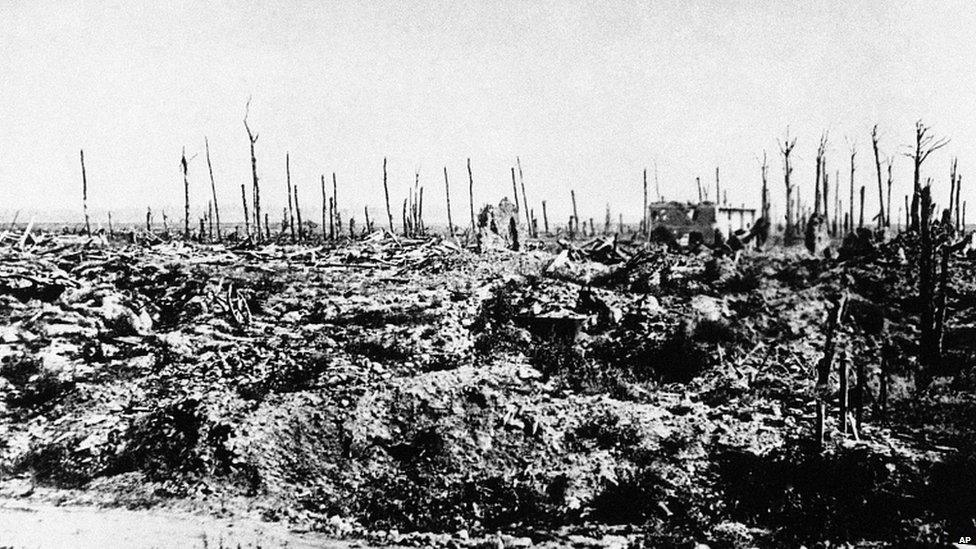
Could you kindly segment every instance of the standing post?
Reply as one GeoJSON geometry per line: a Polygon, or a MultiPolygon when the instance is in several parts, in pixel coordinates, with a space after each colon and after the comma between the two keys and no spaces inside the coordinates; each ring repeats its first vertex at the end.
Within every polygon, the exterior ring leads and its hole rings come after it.
{"type": "Polygon", "coordinates": [[[328,198],[329,220],[329,236],[330,240],[335,240],[337,236],[335,229],[334,222],[334,200],[333,196],[328,198]]]}
{"type": "Polygon", "coordinates": [[[212,167],[209,149],[209,143],[206,137],[205,139],[206,156],[212,192],[214,212],[216,219],[216,225],[217,241],[222,241],[221,230],[221,226],[219,210],[219,204],[218,204],[212,167]]]}
{"type": "Polygon", "coordinates": [[[854,228],[853,224],[854,220],[854,182],[855,164],[856,150],[852,144],[850,156],[850,176],[849,199],[849,225],[845,228],[845,232],[853,232],[854,228]]]}
{"type": "Polygon", "coordinates": [[[82,177],[83,181],[83,207],[86,235],[90,236],[91,234],[89,217],[87,203],[87,183],[86,172],[84,162],[84,154],[82,149],[80,153],[82,177]]]}
{"type": "Polygon", "coordinates": [[[213,239],[214,229],[214,224],[213,205],[212,201],[208,201],[208,210],[207,214],[208,222],[208,238],[212,243],[213,239]]]}
{"type": "Polygon", "coordinates": [[[114,237],[114,231],[113,229],[112,214],[110,210],[108,213],[108,222],[109,238],[114,237]]]}
{"type": "Polygon", "coordinates": [[[147,206],[146,221],[146,229],[147,233],[151,232],[151,228],[152,216],[151,207],[147,206]]]}
{"type": "Polygon", "coordinates": [[[387,179],[387,160],[384,156],[383,165],[383,182],[386,208],[388,216],[389,231],[392,235],[394,231],[392,212],[391,214],[389,199],[389,195],[387,179]]]}
{"type": "Polygon", "coordinates": [[[449,227],[449,232],[452,238],[455,236],[454,226],[453,224],[451,208],[450,197],[450,189],[448,175],[446,166],[444,166],[443,173],[444,171],[445,191],[446,201],[447,215],[449,227]]]}
{"type": "Polygon", "coordinates": [[[368,208],[365,204],[363,210],[364,210],[365,224],[365,231],[368,233],[372,231],[372,223],[369,216],[368,208]]]}

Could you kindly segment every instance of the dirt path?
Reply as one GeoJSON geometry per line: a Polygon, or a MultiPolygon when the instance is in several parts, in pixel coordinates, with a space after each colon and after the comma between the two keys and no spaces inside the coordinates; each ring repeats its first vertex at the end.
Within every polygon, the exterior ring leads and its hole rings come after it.
{"type": "Polygon", "coordinates": [[[0,548],[73,548],[77,549],[136,548],[273,548],[284,547],[302,549],[316,548],[347,549],[351,544],[314,535],[291,532],[281,525],[240,518],[220,519],[187,513],[164,511],[132,511],[121,509],[105,509],[93,507],[57,506],[0,499],[0,548]]]}

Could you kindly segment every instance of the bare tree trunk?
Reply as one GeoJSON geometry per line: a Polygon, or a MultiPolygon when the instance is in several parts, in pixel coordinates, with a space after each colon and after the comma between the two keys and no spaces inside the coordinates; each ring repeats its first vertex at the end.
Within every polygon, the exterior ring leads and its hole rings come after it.
{"type": "Polygon", "coordinates": [[[152,207],[147,207],[146,220],[146,230],[147,232],[151,232],[152,215],[151,208],[152,207]]]}
{"type": "Polygon", "coordinates": [[[715,201],[716,205],[719,205],[721,201],[720,183],[719,174],[719,167],[716,167],[715,174],[715,184],[716,192],[715,201]]]}
{"type": "Polygon", "coordinates": [[[181,165],[183,174],[184,190],[185,206],[184,210],[185,216],[184,239],[190,240],[189,208],[189,198],[188,173],[188,164],[185,155],[185,147],[182,152],[181,165]]]}
{"type": "Polygon", "coordinates": [[[286,186],[288,202],[287,203],[287,220],[292,241],[296,239],[295,219],[294,215],[293,196],[293,191],[290,179],[290,162],[289,153],[286,152],[286,186]]]}
{"type": "Polygon", "coordinates": [[[825,403],[829,393],[829,380],[834,358],[836,337],[846,304],[847,298],[846,294],[840,297],[834,304],[829,314],[823,356],[817,365],[817,379],[815,391],[815,397],[817,404],[817,421],[816,428],[818,446],[823,443],[824,426],[823,426],[825,403]]]}
{"type": "Polygon", "coordinates": [[[470,158],[467,158],[467,169],[469,177],[469,195],[470,213],[471,235],[473,238],[476,234],[475,230],[476,228],[475,217],[475,209],[473,195],[473,179],[470,158]]]}
{"type": "Polygon", "coordinates": [[[108,213],[108,226],[109,236],[110,238],[114,237],[114,233],[112,216],[112,212],[110,210],[108,213]]]}
{"type": "Polygon", "coordinates": [[[447,170],[445,165],[444,168],[445,191],[446,199],[446,203],[447,213],[449,228],[449,232],[452,238],[455,236],[455,232],[452,217],[451,205],[450,200],[450,189],[448,175],[447,170]]]}
{"type": "Polygon", "coordinates": [[[522,196],[522,202],[524,209],[526,218],[528,234],[533,237],[538,236],[534,233],[530,209],[527,200],[523,173],[520,162],[520,159],[517,155],[517,165],[522,196]]]}
{"type": "Polygon", "coordinates": [[[342,230],[342,225],[338,202],[337,193],[337,181],[335,171],[332,175],[333,191],[333,213],[335,217],[336,229],[336,233],[341,236],[342,230]]]}
{"type": "MultiPolygon", "coordinates": [[[[256,236],[258,241],[262,240],[261,223],[260,188],[256,168],[255,144],[259,136],[252,133],[247,121],[249,110],[250,99],[247,101],[244,122],[250,145],[250,150],[252,174],[252,200],[254,208],[256,236]]],[[[265,228],[266,232],[271,232],[266,223],[265,228]]]]}
{"type": "Polygon", "coordinates": [[[893,161],[889,160],[887,168],[887,215],[885,220],[886,224],[886,228],[891,226],[892,207],[891,202],[892,181],[892,165],[893,161]]]}
{"type": "Polygon", "coordinates": [[[320,179],[321,187],[322,204],[321,213],[321,224],[322,222],[321,230],[323,242],[327,236],[326,230],[328,211],[328,200],[325,183],[324,174],[321,174],[321,181],[320,179]]]}
{"type": "Polygon", "coordinates": [[[850,202],[848,210],[851,213],[849,218],[850,222],[849,226],[844,228],[844,232],[854,232],[854,159],[857,155],[857,151],[852,144],[851,149],[851,189],[850,202]]]}
{"type": "Polygon", "coordinates": [[[336,233],[334,223],[335,216],[334,209],[334,200],[333,196],[328,198],[329,218],[329,236],[330,240],[335,240],[340,235],[336,233]]]}
{"type": "Polygon", "coordinates": [[[549,226],[547,214],[547,205],[545,199],[542,202],[542,208],[544,227],[544,231],[547,236],[549,235],[549,226]]]}
{"type": "Polygon", "coordinates": [[[372,231],[372,223],[370,219],[368,211],[368,206],[364,205],[365,230],[368,233],[372,231]]]}
{"type": "Polygon", "coordinates": [[[214,225],[213,209],[213,205],[212,201],[208,201],[208,210],[207,214],[208,222],[208,237],[211,242],[213,241],[214,225]]]}
{"type": "Polygon", "coordinates": [[[241,187],[241,195],[243,208],[245,229],[245,234],[247,239],[250,240],[251,236],[250,225],[250,218],[248,209],[248,205],[246,197],[246,190],[244,182],[242,180],[241,187]]]}
{"type": "Polygon", "coordinates": [[[643,171],[643,204],[641,226],[641,234],[647,234],[648,230],[647,228],[648,196],[647,173],[646,167],[643,171]]]}
{"type": "Polygon", "coordinates": [[[297,236],[299,241],[304,241],[304,232],[300,206],[298,190],[297,185],[292,188],[294,196],[294,202],[295,212],[297,220],[297,236]]]}
{"type": "MultiPolygon", "coordinates": [[[[579,231],[579,221],[575,191],[571,189],[571,196],[573,212],[574,233],[579,231]]],[[[585,232],[585,221],[584,223],[584,234],[585,232]]]]}
{"type": "Polygon", "coordinates": [[[206,137],[205,138],[206,157],[211,184],[212,195],[213,199],[214,212],[216,219],[216,225],[217,241],[222,241],[221,226],[219,210],[219,206],[216,193],[209,148],[209,143],[206,137]]]}
{"type": "Polygon", "coordinates": [[[87,202],[87,182],[86,171],[84,161],[84,153],[82,149],[80,153],[82,177],[83,181],[83,210],[85,225],[85,229],[86,235],[90,236],[91,234],[90,223],[87,202]]]}
{"type": "Polygon", "coordinates": [[[792,196],[793,188],[791,183],[791,179],[792,168],[790,160],[790,155],[796,143],[796,138],[790,141],[788,131],[787,136],[781,149],[781,153],[784,159],[784,181],[786,189],[786,222],[784,238],[785,245],[793,245],[795,234],[793,215],[793,200],[792,196]]]}
{"type": "Polygon", "coordinates": [[[390,209],[389,196],[388,186],[387,179],[387,160],[384,156],[383,165],[383,182],[386,208],[388,216],[389,229],[391,234],[394,232],[393,217],[390,209]]]}
{"type": "Polygon", "coordinates": [[[865,195],[865,186],[862,185],[860,188],[860,199],[859,218],[858,227],[859,229],[864,227],[864,217],[865,195]]]}
{"type": "Polygon", "coordinates": [[[511,166],[510,170],[511,174],[512,186],[514,198],[515,208],[516,212],[520,212],[520,204],[517,187],[515,175],[515,168],[511,166]]]}
{"type": "Polygon", "coordinates": [[[879,151],[879,141],[877,129],[878,129],[877,124],[875,124],[872,129],[871,136],[876,168],[876,172],[879,196],[879,227],[883,227],[886,226],[886,213],[884,205],[884,195],[882,181],[881,169],[879,151]]]}

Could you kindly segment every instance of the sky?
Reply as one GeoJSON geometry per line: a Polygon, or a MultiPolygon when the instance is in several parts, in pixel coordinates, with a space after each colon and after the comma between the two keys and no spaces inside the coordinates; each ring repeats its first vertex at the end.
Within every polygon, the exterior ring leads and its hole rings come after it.
{"type": "Polygon", "coordinates": [[[968,171],[976,167],[976,12],[968,2],[721,2],[665,1],[249,2],[96,2],[3,0],[0,9],[0,224],[14,217],[61,221],[81,219],[80,149],[84,149],[93,221],[139,220],[148,206],[177,220],[184,211],[180,151],[187,150],[192,216],[197,218],[210,197],[203,139],[209,140],[222,219],[241,220],[240,184],[250,184],[249,146],[242,120],[248,98],[265,210],[276,220],[286,199],[285,155],[290,153],[292,178],[310,220],[321,207],[320,176],[336,172],[340,206],[361,224],[364,205],[379,222],[383,220],[382,164],[387,157],[394,213],[419,172],[429,220],[445,220],[443,168],[449,170],[455,223],[468,220],[466,159],[471,158],[476,205],[511,196],[510,169],[520,158],[529,202],[538,215],[545,199],[551,223],[565,223],[571,212],[570,189],[576,192],[581,218],[602,221],[606,206],[629,222],[641,218],[642,170],[648,169],[651,199],[655,198],[655,165],[660,193],[667,199],[696,200],[696,176],[713,189],[716,166],[731,203],[759,206],[761,156],[767,153],[774,210],[782,212],[784,189],[779,147],[787,133],[797,138],[793,176],[807,205],[812,203],[816,145],[822,132],[828,132],[827,164],[832,177],[839,169],[846,195],[852,146],[856,147],[855,186],[866,185],[869,218],[878,207],[869,129],[879,124],[881,155],[894,158],[894,204],[911,186],[912,164],[906,156],[918,119],[952,142],[929,158],[922,175],[933,178],[934,196],[944,203],[951,159],[958,156],[965,201],[976,203],[976,175],[968,186],[968,171]]]}

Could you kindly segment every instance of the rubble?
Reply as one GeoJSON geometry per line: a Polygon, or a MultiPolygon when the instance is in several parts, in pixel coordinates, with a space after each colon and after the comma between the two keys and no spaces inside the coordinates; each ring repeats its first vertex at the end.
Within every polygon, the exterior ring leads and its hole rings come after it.
{"type": "MultiPolygon", "coordinates": [[[[602,236],[585,242],[554,241],[515,251],[497,228],[507,209],[486,210],[482,253],[465,250],[448,238],[400,238],[381,230],[345,244],[238,246],[159,242],[134,245],[39,234],[0,251],[0,472],[44,485],[87,490],[131,477],[152,500],[245,497],[267,517],[382,543],[455,546],[614,546],[706,543],[746,546],[798,545],[816,539],[815,530],[793,537],[782,525],[833,497],[851,518],[818,513],[831,539],[917,540],[919,515],[902,503],[890,534],[857,530],[854,520],[878,508],[853,504],[897,489],[925,499],[914,483],[930,471],[952,471],[930,440],[962,440],[966,426],[932,419],[976,390],[965,386],[950,395],[936,382],[925,400],[911,401],[892,388],[888,426],[870,416],[855,444],[839,437],[826,453],[808,450],[813,409],[813,366],[820,357],[828,302],[841,291],[851,293],[842,342],[877,375],[877,349],[911,339],[914,289],[902,277],[911,240],[875,243],[837,261],[790,250],[692,250],[602,236]],[[846,493],[836,485],[803,480],[804,471],[834,471],[863,457],[865,480],[846,493]],[[752,494],[762,493],[777,506],[759,510],[752,494]],[[771,495],[784,494],[795,479],[794,499],[771,495]]],[[[976,321],[965,303],[976,302],[976,286],[964,281],[955,290],[946,346],[954,353],[970,353],[963,336],[976,321]]],[[[892,385],[909,378],[910,363],[893,363],[892,385]]],[[[974,272],[961,255],[954,268],[974,272]]],[[[911,351],[891,352],[907,361],[911,351]]]]}

